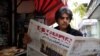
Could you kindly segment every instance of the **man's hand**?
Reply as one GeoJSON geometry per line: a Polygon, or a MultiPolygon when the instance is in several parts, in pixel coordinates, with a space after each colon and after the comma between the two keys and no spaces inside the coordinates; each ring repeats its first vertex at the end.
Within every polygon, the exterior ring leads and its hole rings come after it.
{"type": "Polygon", "coordinates": [[[24,47],[27,47],[27,44],[31,42],[32,41],[28,34],[26,32],[24,35],[23,41],[24,47]]]}

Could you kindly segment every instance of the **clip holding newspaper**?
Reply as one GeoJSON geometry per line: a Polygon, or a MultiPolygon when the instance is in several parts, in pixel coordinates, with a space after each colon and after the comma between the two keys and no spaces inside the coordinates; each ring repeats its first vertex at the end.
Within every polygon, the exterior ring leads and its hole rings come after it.
{"type": "Polygon", "coordinates": [[[31,37],[32,41],[30,44],[28,44],[27,50],[28,48],[27,55],[27,56],[31,56],[35,54],[39,56],[40,53],[40,56],[84,56],[95,55],[95,56],[100,54],[100,40],[94,39],[95,38],[87,39],[89,38],[84,38],[73,36],[64,32],[51,28],[47,26],[32,19],[31,18],[28,30],[28,35],[31,37]],[[34,53],[35,52],[37,53],[34,53]]]}

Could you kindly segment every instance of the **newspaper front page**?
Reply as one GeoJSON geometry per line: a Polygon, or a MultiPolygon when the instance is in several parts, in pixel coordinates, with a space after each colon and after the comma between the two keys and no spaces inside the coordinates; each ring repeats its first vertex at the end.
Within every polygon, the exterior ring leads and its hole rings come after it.
{"type": "Polygon", "coordinates": [[[51,28],[41,23],[34,21],[36,20],[31,19],[30,22],[28,30],[28,35],[31,37],[32,41],[29,45],[28,43],[27,51],[28,49],[27,54],[27,56],[31,56],[35,54],[35,56],[39,56],[40,53],[40,56],[82,56],[95,55],[99,55],[100,49],[100,40],[94,39],[88,39],[86,38],[73,36],[64,32],[51,28]],[[93,54],[90,54],[91,53],[93,54]]]}

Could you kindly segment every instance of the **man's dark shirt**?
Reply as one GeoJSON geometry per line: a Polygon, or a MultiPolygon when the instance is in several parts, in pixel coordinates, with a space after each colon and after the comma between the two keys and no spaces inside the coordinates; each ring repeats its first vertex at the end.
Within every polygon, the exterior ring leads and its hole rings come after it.
{"type": "MultiPolygon", "coordinates": [[[[72,28],[71,27],[70,25],[69,25],[66,31],[66,33],[68,33],[75,36],[83,36],[83,34],[79,31],[72,28]]],[[[56,27],[54,28],[59,30],[59,26],[56,27]]]]}

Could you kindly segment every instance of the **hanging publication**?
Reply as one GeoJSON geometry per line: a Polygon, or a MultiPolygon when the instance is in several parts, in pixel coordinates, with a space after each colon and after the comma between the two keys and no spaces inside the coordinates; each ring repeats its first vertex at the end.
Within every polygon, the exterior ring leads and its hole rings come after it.
{"type": "Polygon", "coordinates": [[[93,56],[93,55],[97,56],[95,55],[100,55],[100,40],[92,38],[85,38],[77,36],[74,36],[58,30],[51,28],[47,26],[32,19],[31,18],[28,30],[28,34],[32,40],[32,41],[29,45],[28,43],[27,50],[27,56],[33,56],[35,53],[35,56],[87,56],[91,55],[93,56]]]}

